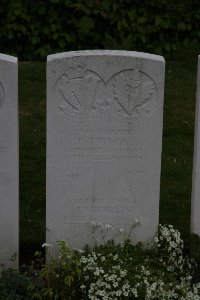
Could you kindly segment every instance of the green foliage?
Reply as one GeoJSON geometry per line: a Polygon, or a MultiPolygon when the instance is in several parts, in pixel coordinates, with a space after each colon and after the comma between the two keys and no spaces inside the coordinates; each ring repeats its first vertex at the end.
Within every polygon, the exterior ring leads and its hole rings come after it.
{"type": "Polygon", "coordinates": [[[19,272],[16,270],[11,269],[7,269],[2,272],[0,278],[0,300],[27,300],[30,295],[28,291],[28,286],[30,285],[31,279],[31,278],[28,273],[19,272]]]}
{"type": "MultiPolygon", "coordinates": [[[[197,262],[191,262],[185,253],[183,242],[178,231],[174,229],[172,225],[164,226],[160,225],[158,235],[155,239],[154,246],[150,249],[144,248],[141,243],[134,245],[128,240],[123,240],[117,245],[112,239],[104,243],[106,244],[97,245],[93,248],[86,247],[82,250],[69,248],[65,241],[59,241],[57,245],[43,244],[46,250],[46,256],[48,260],[46,265],[41,257],[41,253],[36,252],[36,258],[31,267],[27,268],[28,272],[25,273],[12,270],[3,271],[0,281],[0,299],[17,300],[29,299],[50,300],[75,300],[79,299],[112,300],[135,299],[142,300],[146,299],[153,300],[173,300],[177,299],[184,300],[190,300],[199,299],[200,295],[200,283],[195,273],[198,268],[197,262]],[[50,256],[53,250],[54,256],[50,256]],[[197,283],[193,283],[195,279],[197,283]]],[[[101,234],[102,232],[102,227],[98,227],[101,234]]],[[[107,230],[109,225],[104,226],[107,230]]]]}
{"type": "Polygon", "coordinates": [[[106,0],[51,0],[47,1],[43,0],[32,1],[12,0],[2,0],[0,10],[0,23],[1,27],[0,38],[0,52],[4,52],[17,55],[22,59],[30,60],[37,59],[44,59],[47,54],[64,51],[83,49],[92,49],[97,48],[134,50],[147,52],[162,53],[173,53],[179,45],[185,46],[190,44],[193,39],[200,39],[199,25],[200,21],[200,8],[198,0],[176,1],[158,0],[133,1],[127,0],[114,1],[106,0]]]}
{"type": "MultiPolygon", "coordinates": [[[[200,266],[200,237],[198,235],[194,234],[193,233],[190,237],[190,256],[194,258],[195,262],[200,266]]],[[[194,277],[194,281],[196,282],[200,282],[200,268],[196,268],[196,271],[194,277]]]]}
{"type": "Polygon", "coordinates": [[[200,261],[200,237],[198,235],[194,234],[192,234],[190,238],[190,252],[193,257],[195,257],[196,260],[200,261]]]}
{"type": "Polygon", "coordinates": [[[171,226],[159,226],[158,238],[155,238],[155,246],[151,249],[144,249],[141,244],[133,245],[127,240],[119,245],[115,245],[111,240],[103,246],[99,246],[92,250],[85,251],[80,260],[82,268],[81,274],[82,276],[81,280],[84,299],[157,299],[161,300],[170,299],[183,299],[181,300],[197,299],[200,291],[200,284],[193,285],[192,281],[193,269],[189,260],[184,253],[183,242],[180,237],[180,233],[171,226]]]}
{"type": "Polygon", "coordinates": [[[59,253],[59,257],[56,259],[50,256],[50,249],[51,245],[44,244],[47,251],[48,263],[44,264],[43,260],[41,257],[41,253],[37,252],[35,257],[37,258],[35,262],[37,267],[39,266],[41,270],[40,273],[38,282],[32,283],[29,287],[29,291],[31,291],[33,299],[38,299],[73,300],[80,299],[79,296],[81,292],[79,281],[80,275],[79,258],[76,252],[72,251],[63,240],[58,242],[59,253]]]}
{"type": "MultiPolygon", "coordinates": [[[[174,229],[172,225],[160,225],[158,234],[151,249],[145,248],[141,243],[134,245],[128,240],[124,240],[118,244],[111,240],[91,248],[87,246],[82,250],[69,248],[65,241],[59,241],[57,245],[43,244],[46,250],[47,263],[45,264],[40,252],[36,252],[36,258],[31,267],[27,267],[27,272],[20,272],[10,269],[2,272],[0,280],[0,300],[6,299],[11,300],[36,299],[43,300],[66,300],[89,299],[104,300],[111,299],[166,300],[173,300],[177,299],[188,300],[200,299],[200,285],[199,278],[195,275],[199,273],[199,264],[196,262],[191,263],[185,252],[183,242],[178,231],[174,229]],[[54,256],[51,256],[53,250],[54,256]]],[[[106,230],[111,229],[110,225],[105,225],[106,230]]],[[[98,227],[100,233],[102,233],[102,227],[98,227]]]]}

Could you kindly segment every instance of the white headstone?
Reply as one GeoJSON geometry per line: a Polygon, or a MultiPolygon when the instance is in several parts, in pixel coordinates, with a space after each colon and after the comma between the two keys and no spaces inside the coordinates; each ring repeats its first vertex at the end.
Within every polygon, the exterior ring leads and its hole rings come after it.
{"type": "Polygon", "coordinates": [[[195,126],[194,147],[193,168],[192,191],[191,216],[191,232],[196,234],[200,236],[200,56],[199,54],[198,60],[198,64],[197,85],[196,105],[195,126]]]}
{"type": "Polygon", "coordinates": [[[19,211],[18,190],[19,185],[18,182],[18,125],[18,63],[17,58],[11,56],[0,54],[0,264],[3,264],[7,267],[18,267],[19,227],[18,222],[19,224],[18,209],[19,211]],[[16,256],[15,260],[11,262],[11,257],[13,260],[13,256],[16,256]]]}
{"type": "Polygon", "coordinates": [[[86,243],[93,245],[91,222],[93,221],[111,225],[115,228],[111,236],[116,238],[121,227],[128,233],[135,217],[142,223],[131,235],[131,240],[151,243],[157,230],[159,215],[159,200],[161,157],[163,109],[164,75],[165,64],[163,57],[137,52],[97,50],[62,53],[48,56],[47,63],[47,184],[46,188],[47,202],[47,213],[46,217],[47,225],[47,242],[53,243],[62,239],[67,240],[70,246],[82,248],[86,243]]]}

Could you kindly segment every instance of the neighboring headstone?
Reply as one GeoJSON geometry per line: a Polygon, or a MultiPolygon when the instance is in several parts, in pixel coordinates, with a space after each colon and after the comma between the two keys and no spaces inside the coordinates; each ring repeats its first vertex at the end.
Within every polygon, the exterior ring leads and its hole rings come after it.
{"type": "Polygon", "coordinates": [[[163,57],[138,52],[97,50],[62,53],[48,56],[47,63],[47,178],[46,194],[47,196],[46,209],[47,232],[46,241],[52,243],[62,239],[67,240],[70,246],[81,248],[87,243],[93,245],[91,221],[112,225],[114,229],[110,236],[116,239],[121,228],[128,234],[136,217],[142,224],[133,231],[131,239],[136,242],[151,243],[157,231],[159,216],[159,200],[161,156],[163,112],[164,74],[165,63],[163,57]]]}
{"type": "Polygon", "coordinates": [[[195,124],[195,128],[194,147],[193,168],[192,190],[191,217],[191,232],[196,234],[200,236],[200,56],[199,54],[198,60],[198,64],[197,85],[196,106],[195,124]]]}
{"type": "Polygon", "coordinates": [[[18,154],[18,63],[16,57],[0,54],[0,265],[3,264],[7,267],[18,267],[19,243],[19,204],[18,189],[19,185],[18,180],[18,161],[19,163],[18,154]],[[14,261],[10,260],[15,257],[14,261]]]}

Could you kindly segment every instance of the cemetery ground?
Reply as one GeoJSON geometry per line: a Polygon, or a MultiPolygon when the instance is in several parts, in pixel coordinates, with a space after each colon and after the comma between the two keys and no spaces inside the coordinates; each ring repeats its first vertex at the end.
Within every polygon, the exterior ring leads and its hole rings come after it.
{"type": "MultiPolygon", "coordinates": [[[[32,281],[31,277],[35,275],[36,268],[40,263],[41,255],[37,256],[37,264],[28,275],[6,273],[0,283],[0,291],[4,291],[3,298],[0,292],[0,299],[7,299],[32,299],[32,295],[36,295],[34,299],[77,299],[81,295],[82,299],[110,299],[115,296],[130,299],[139,295],[139,299],[146,299],[145,289],[150,299],[167,299],[175,299],[178,292],[178,299],[200,299],[194,295],[199,294],[199,286],[190,287],[190,264],[182,255],[182,242],[177,232],[171,227],[160,227],[160,235],[170,238],[156,241],[162,252],[144,250],[139,246],[135,248],[128,243],[118,247],[113,247],[112,243],[100,248],[95,252],[91,252],[87,249],[79,264],[77,263],[80,253],[71,253],[64,243],[60,242],[60,261],[52,261],[50,267],[44,265],[41,274],[44,285],[37,285],[38,279],[32,281]],[[98,278],[97,270],[100,274],[102,270],[108,274],[108,280],[105,284],[113,283],[112,296],[108,298],[109,292],[104,296],[99,284],[94,285],[92,290],[91,285],[94,274],[98,278]],[[138,285],[137,281],[131,282],[133,273],[142,285],[138,285]],[[117,287],[115,277],[119,277],[119,288],[117,287]],[[168,289],[162,286],[164,280],[168,289]],[[108,256],[110,249],[113,253],[108,256]],[[25,290],[29,285],[29,291],[25,290]],[[95,263],[90,265],[91,260],[95,263]],[[99,298],[95,297],[99,293],[99,298]]],[[[182,234],[188,254],[190,245],[190,218],[193,148],[197,65],[198,45],[195,45],[189,49],[182,49],[171,58],[166,58],[166,71],[165,86],[162,166],[160,194],[160,224],[171,224],[182,234]]],[[[46,122],[46,93],[45,70],[46,64],[42,62],[20,62],[19,69],[19,85],[20,171],[20,264],[30,264],[36,251],[41,251],[43,256],[45,249],[42,245],[45,240],[45,208],[46,122]]],[[[199,282],[199,275],[197,271],[195,279],[199,282]]],[[[50,250],[46,244],[46,251],[50,250]]]]}

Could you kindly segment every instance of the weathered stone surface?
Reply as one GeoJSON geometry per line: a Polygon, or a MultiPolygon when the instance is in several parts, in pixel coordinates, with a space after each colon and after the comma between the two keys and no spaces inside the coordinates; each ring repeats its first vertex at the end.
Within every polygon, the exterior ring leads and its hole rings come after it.
{"type": "Polygon", "coordinates": [[[200,55],[198,58],[198,65],[197,84],[196,105],[195,126],[194,148],[193,167],[193,171],[192,190],[192,197],[191,218],[191,232],[196,234],[200,236],[200,55]]]}
{"type": "Polygon", "coordinates": [[[126,237],[136,217],[142,224],[135,229],[131,235],[131,240],[151,243],[157,229],[159,214],[159,201],[162,131],[164,79],[164,71],[165,63],[162,57],[138,52],[97,50],[62,53],[48,56],[47,63],[47,201],[47,242],[53,243],[61,239],[66,239],[70,245],[79,248],[88,243],[93,245],[91,222],[94,221],[112,225],[116,229],[108,236],[120,240],[119,229],[124,228],[126,237]]]}
{"type": "Polygon", "coordinates": [[[18,182],[18,104],[18,65],[17,58],[10,56],[0,54],[0,264],[4,264],[8,267],[18,267],[18,260],[19,226],[18,209],[19,211],[18,190],[19,185],[18,182]],[[11,257],[16,253],[16,258],[14,261],[10,261],[11,257]]]}

